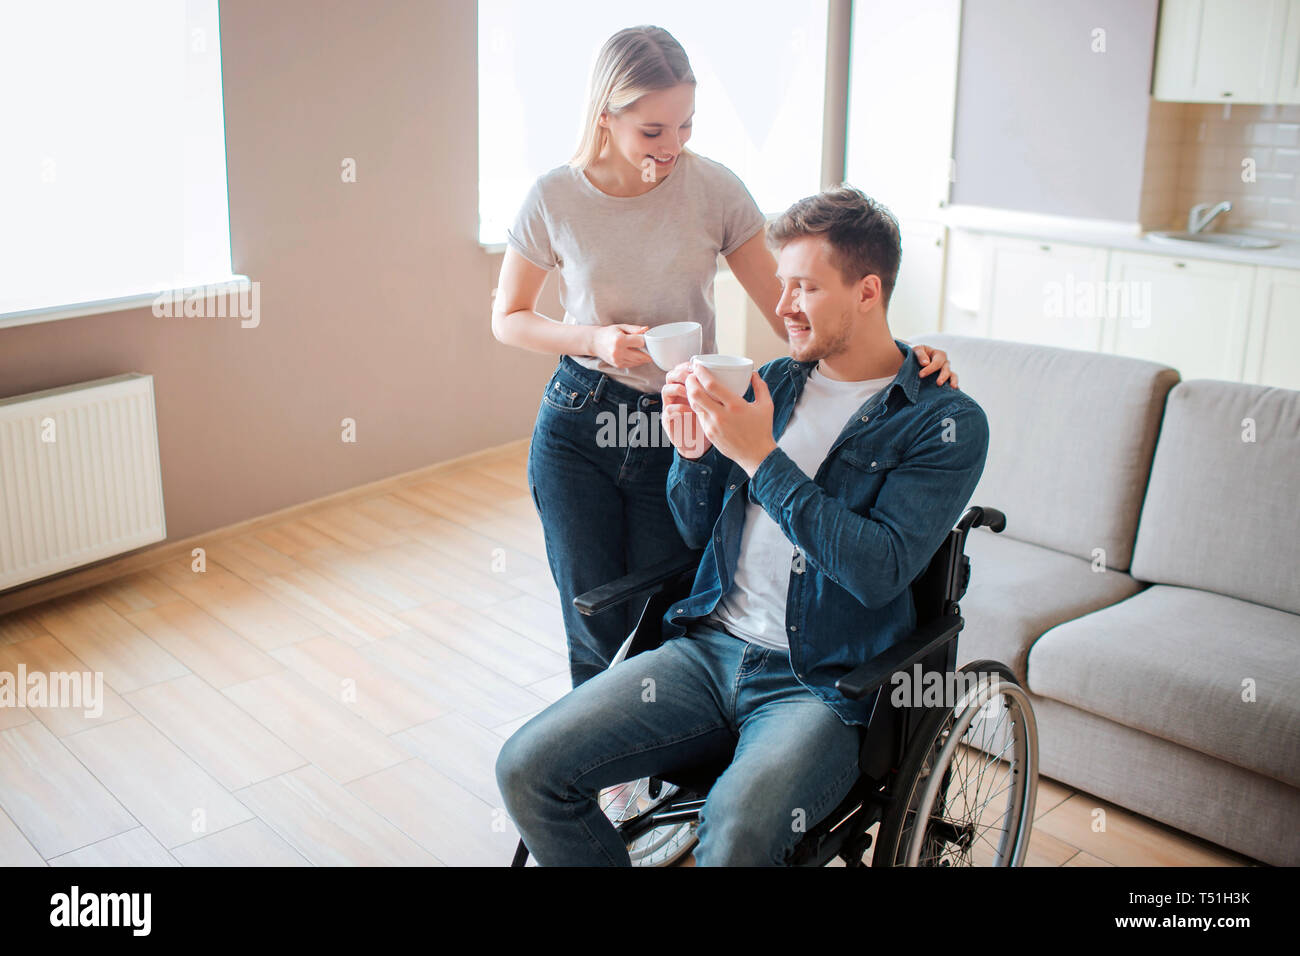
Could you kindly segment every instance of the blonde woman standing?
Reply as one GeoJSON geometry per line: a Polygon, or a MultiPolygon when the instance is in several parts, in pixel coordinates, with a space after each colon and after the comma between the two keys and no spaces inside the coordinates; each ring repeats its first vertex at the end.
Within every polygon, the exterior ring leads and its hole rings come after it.
{"type": "MultiPolygon", "coordinates": [[[[574,688],[607,668],[634,624],[640,609],[626,605],[586,618],[571,605],[576,595],[686,550],[667,505],[666,481],[674,449],[659,429],[633,425],[658,420],[664,376],[644,350],[644,331],[656,325],[687,320],[702,324],[704,353],[716,351],[713,287],[719,253],[781,340],[788,335],[776,310],[781,293],[775,262],[764,241],[765,217],[740,179],[724,166],[684,148],[693,128],[695,80],[683,48],[663,28],[640,26],[619,31],[603,45],[595,65],[582,141],[571,161],[544,174],[534,183],[509,233],[491,321],[495,338],[508,345],[561,355],[543,394],[527,460],[528,483],[543,526],[549,564],[562,601],[574,688]],[[563,322],[538,314],[535,306],[549,270],[560,270],[563,322]],[[627,430],[605,427],[610,423],[628,422],[627,430]]],[[[926,374],[939,369],[938,383],[957,385],[942,351],[914,346],[926,374]]]]}

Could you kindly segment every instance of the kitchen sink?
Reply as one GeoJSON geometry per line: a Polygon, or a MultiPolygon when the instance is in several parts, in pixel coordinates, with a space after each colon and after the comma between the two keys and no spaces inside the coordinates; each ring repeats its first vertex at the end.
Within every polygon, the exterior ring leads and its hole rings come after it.
{"type": "Polygon", "coordinates": [[[1260,237],[1237,234],[1205,232],[1199,233],[1164,231],[1146,233],[1146,238],[1152,241],[1172,244],[1181,243],[1196,243],[1222,246],[1239,249],[1259,249],[1272,248],[1279,245],[1278,241],[1260,237]]]}

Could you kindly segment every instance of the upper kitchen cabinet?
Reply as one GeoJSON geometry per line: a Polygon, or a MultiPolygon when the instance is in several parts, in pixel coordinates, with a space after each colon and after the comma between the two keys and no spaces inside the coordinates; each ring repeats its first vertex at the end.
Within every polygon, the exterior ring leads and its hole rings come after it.
{"type": "Polygon", "coordinates": [[[1288,0],[1286,25],[1283,37],[1280,73],[1275,101],[1280,104],[1300,104],[1300,3],[1295,0],[1288,0]]]}
{"type": "Polygon", "coordinates": [[[1165,0],[1161,3],[1153,86],[1153,98],[1170,101],[1262,104],[1300,102],[1297,55],[1300,50],[1300,0],[1165,0]],[[1290,72],[1284,75],[1284,62],[1290,72]]]}

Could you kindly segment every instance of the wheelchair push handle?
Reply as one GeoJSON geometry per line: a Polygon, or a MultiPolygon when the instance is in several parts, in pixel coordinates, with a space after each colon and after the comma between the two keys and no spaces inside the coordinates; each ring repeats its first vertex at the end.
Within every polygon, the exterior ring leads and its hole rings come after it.
{"type": "Polygon", "coordinates": [[[1006,517],[1002,511],[991,507],[969,506],[958,521],[957,528],[963,534],[970,529],[985,526],[995,533],[1000,533],[1006,528],[1006,517]]]}

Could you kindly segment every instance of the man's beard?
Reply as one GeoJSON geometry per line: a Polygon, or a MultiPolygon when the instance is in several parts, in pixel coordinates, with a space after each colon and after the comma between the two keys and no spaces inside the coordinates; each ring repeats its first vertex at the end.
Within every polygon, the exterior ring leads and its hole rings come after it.
{"type": "Polygon", "coordinates": [[[850,330],[847,324],[841,324],[837,337],[822,342],[817,331],[813,330],[813,341],[804,346],[801,353],[796,355],[792,348],[792,356],[798,361],[805,363],[815,363],[825,359],[834,357],[844,351],[848,343],[850,330]]]}

